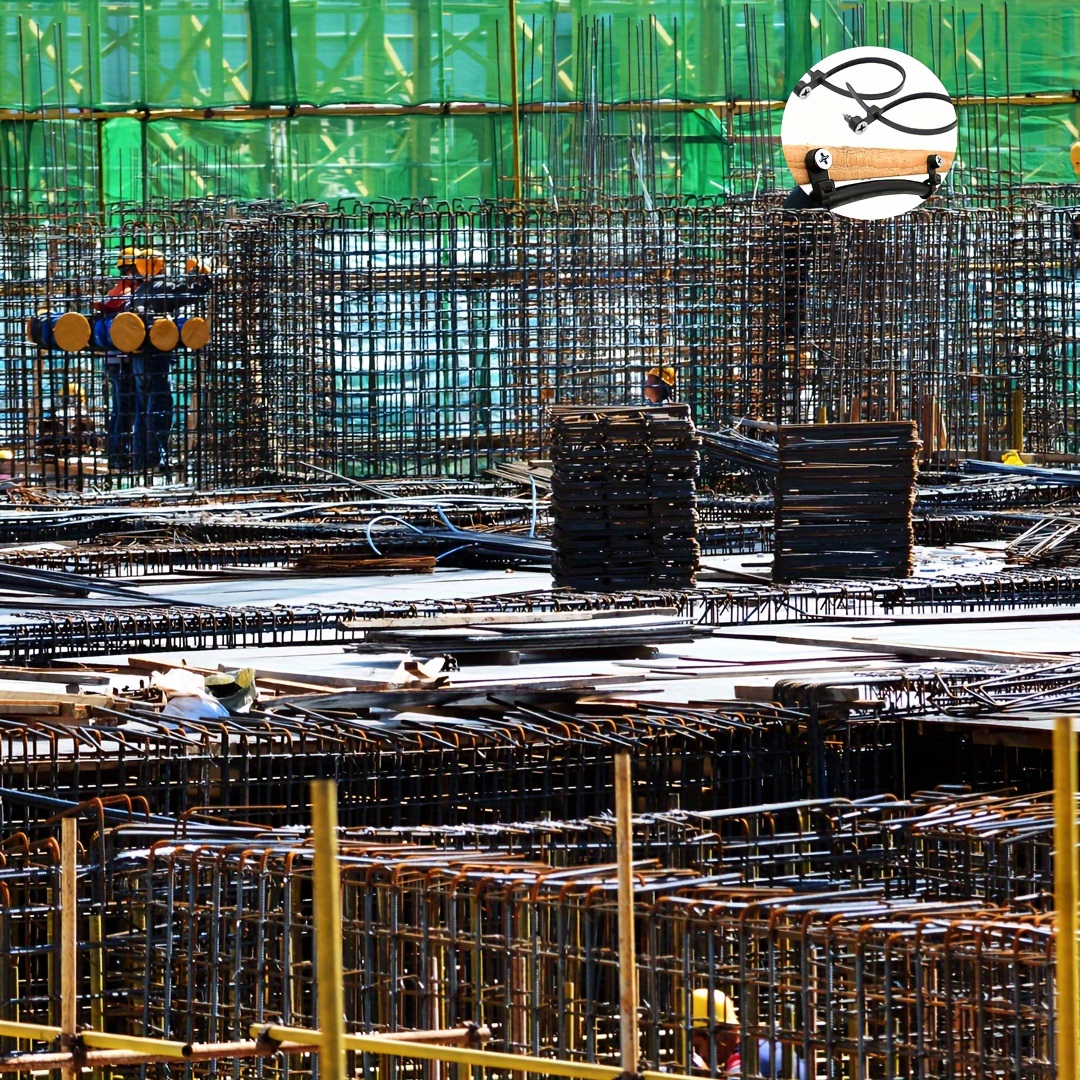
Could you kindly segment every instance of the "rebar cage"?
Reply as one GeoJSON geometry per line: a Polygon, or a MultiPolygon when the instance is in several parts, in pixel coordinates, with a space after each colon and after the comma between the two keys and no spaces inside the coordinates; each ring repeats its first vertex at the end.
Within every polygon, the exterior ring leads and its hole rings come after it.
{"type": "Polygon", "coordinates": [[[28,317],[74,311],[90,316],[115,280],[117,251],[132,244],[161,250],[170,274],[181,274],[189,256],[210,269],[213,285],[197,311],[211,322],[207,346],[174,351],[169,475],[203,486],[311,476],[310,465],[352,476],[473,475],[498,458],[545,453],[547,405],[637,405],[645,372],[658,363],[676,368],[676,395],[706,429],[743,414],[781,421],[916,419],[928,451],[992,455],[1008,448],[1067,454],[1080,450],[1076,383],[1079,262],[1075,229],[1072,189],[1046,189],[1039,203],[1023,197],[997,207],[944,206],[884,222],[855,222],[816,212],[789,213],[768,202],[606,207],[396,203],[346,209],[191,201],[150,210],[117,208],[102,220],[57,216],[41,225],[6,216],[0,223],[4,372],[0,385],[0,444],[13,452],[10,470],[33,483],[80,486],[129,482],[132,475],[108,470],[103,443],[109,412],[101,353],[38,347],[25,336],[28,317]]]}

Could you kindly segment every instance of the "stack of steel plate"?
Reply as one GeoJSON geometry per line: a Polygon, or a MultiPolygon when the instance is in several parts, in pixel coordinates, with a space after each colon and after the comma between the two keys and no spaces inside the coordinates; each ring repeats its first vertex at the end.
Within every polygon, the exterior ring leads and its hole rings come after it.
{"type": "Polygon", "coordinates": [[[695,499],[700,444],[685,404],[650,408],[552,407],[552,463],[553,575],[556,586],[599,591],[644,588],[679,588],[693,585],[699,561],[695,499]]]}
{"type": "Polygon", "coordinates": [[[780,429],[779,469],[775,502],[775,533],[774,582],[788,582],[810,578],[861,578],[906,577],[912,574],[914,537],[912,523],[918,452],[921,446],[913,421],[788,426],[780,429]]]}

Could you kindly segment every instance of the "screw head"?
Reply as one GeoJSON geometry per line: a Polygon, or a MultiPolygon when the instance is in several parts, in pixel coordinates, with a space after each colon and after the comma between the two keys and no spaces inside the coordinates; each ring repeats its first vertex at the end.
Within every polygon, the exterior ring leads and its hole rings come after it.
{"type": "Polygon", "coordinates": [[[864,133],[867,129],[868,125],[865,121],[861,121],[852,129],[856,134],[860,134],[864,133]]]}
{"type": "Polygon", "coordinates": [[[800,99],[804,99],[808,97],[811,91],[811,87],[809,84],[805,84],[797,88],[797,94],[800,99]]]}
{"type": "Polygon", "coordinates": [[[933,156],[935,167],[940,168],[943,163],[943,159],[941,155],[936,154],[933,156]]]}
{"type": "Polygon", "coordinates": [[[827,150],[822,148],[815,151],[814,158],[815,163],[820,169],[827,170],[832,166],[832,154],[827,150]]]}

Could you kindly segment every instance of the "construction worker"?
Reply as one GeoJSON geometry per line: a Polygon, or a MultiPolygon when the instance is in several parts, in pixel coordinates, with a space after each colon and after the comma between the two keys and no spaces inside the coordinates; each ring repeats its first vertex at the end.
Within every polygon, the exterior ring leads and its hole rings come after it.
{"type": "MultiPolygon", "coordinates": [[[[691,1004],[691,1071],[715,1075],[732,1076],[741,1074],[741,1029],[736,1009],[729,996],[719,990],[710,991],[704,988],[693,990],[691,1004]]],[[[782,1077],[782,1044],[759,1038],[757,1042],[758,1060],[758,1073],[765,1078],[782,1077]]],[[[794,1060],[794,1070],[797,1080],[805,1080],[805,1066],[797,1056],[794,1060]]]]}
{"type": "Polygon", "coordinates": [[[658,366],[650,369],[646,374],[643,391],[646,401],[652,405],[660,405],[667,401],[673,391],[675,382],[675,368],[658,366]]]}
{"type": "MultiPolygon", "coordinates": [[[[106,349],[106,361],[110,384],[109,457],[111,467],[124,468],[125,449],[129,448],[130,463],[136,472],[168,469],[168,444],[173,418],[172,391],[169,376],[174,354],[156,347],[149,334],[129,352],[120,350],[110,336],[106,349]]],[[[124,247],[116,258],[120,280],[98,307],[107,319],[128,311],[136,314],[148,328],[156,317],[170,315],[207,294],[212,284],[208,269],[193,259],[187,260],[187,273],[181,281],[170,284],[165,275],[166,267],[164,255],[155,249],[124,247]]]]}
{"type": "MultiPolygon", "coordinates": [[[[106,447],[109,468],[114,471],[128,471],[132,464],[132,434],[135,406],[135,389],[132,354],[122,352],[114,346],[103,331],[103,341],[106,345],[106,372],[109,396],[109,406],[106,447]]],[[[96,305],[105,320],[126,309],[141,280],[136,267],[132,249],[125,249],[116,262],[120,279],[109,291],[103,301],[96,305]]]]}
{"type": "Polygon", "coordinates": [[[694,1071],[720,1075],[732,1075],[741,1073],[739,1020],[734,1004],[723,991],[698,988],[693,991],[691,1003],[691,1067],[694,1071]]]}

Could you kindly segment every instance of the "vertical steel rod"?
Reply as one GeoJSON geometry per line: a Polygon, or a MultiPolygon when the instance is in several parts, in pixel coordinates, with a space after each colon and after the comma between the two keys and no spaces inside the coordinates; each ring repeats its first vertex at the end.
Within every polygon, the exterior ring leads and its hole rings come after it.
{"type": "Polygon", "coordinates": [[[512,146],[512,171],[515,201],[520,202],[522,198],[522,186],[520,140],[520,92],[518,74],[518,58],[517,54],[518,42],[516,0],[508,0],[508,9],[510,26],[509,31],[512,146]]]}

